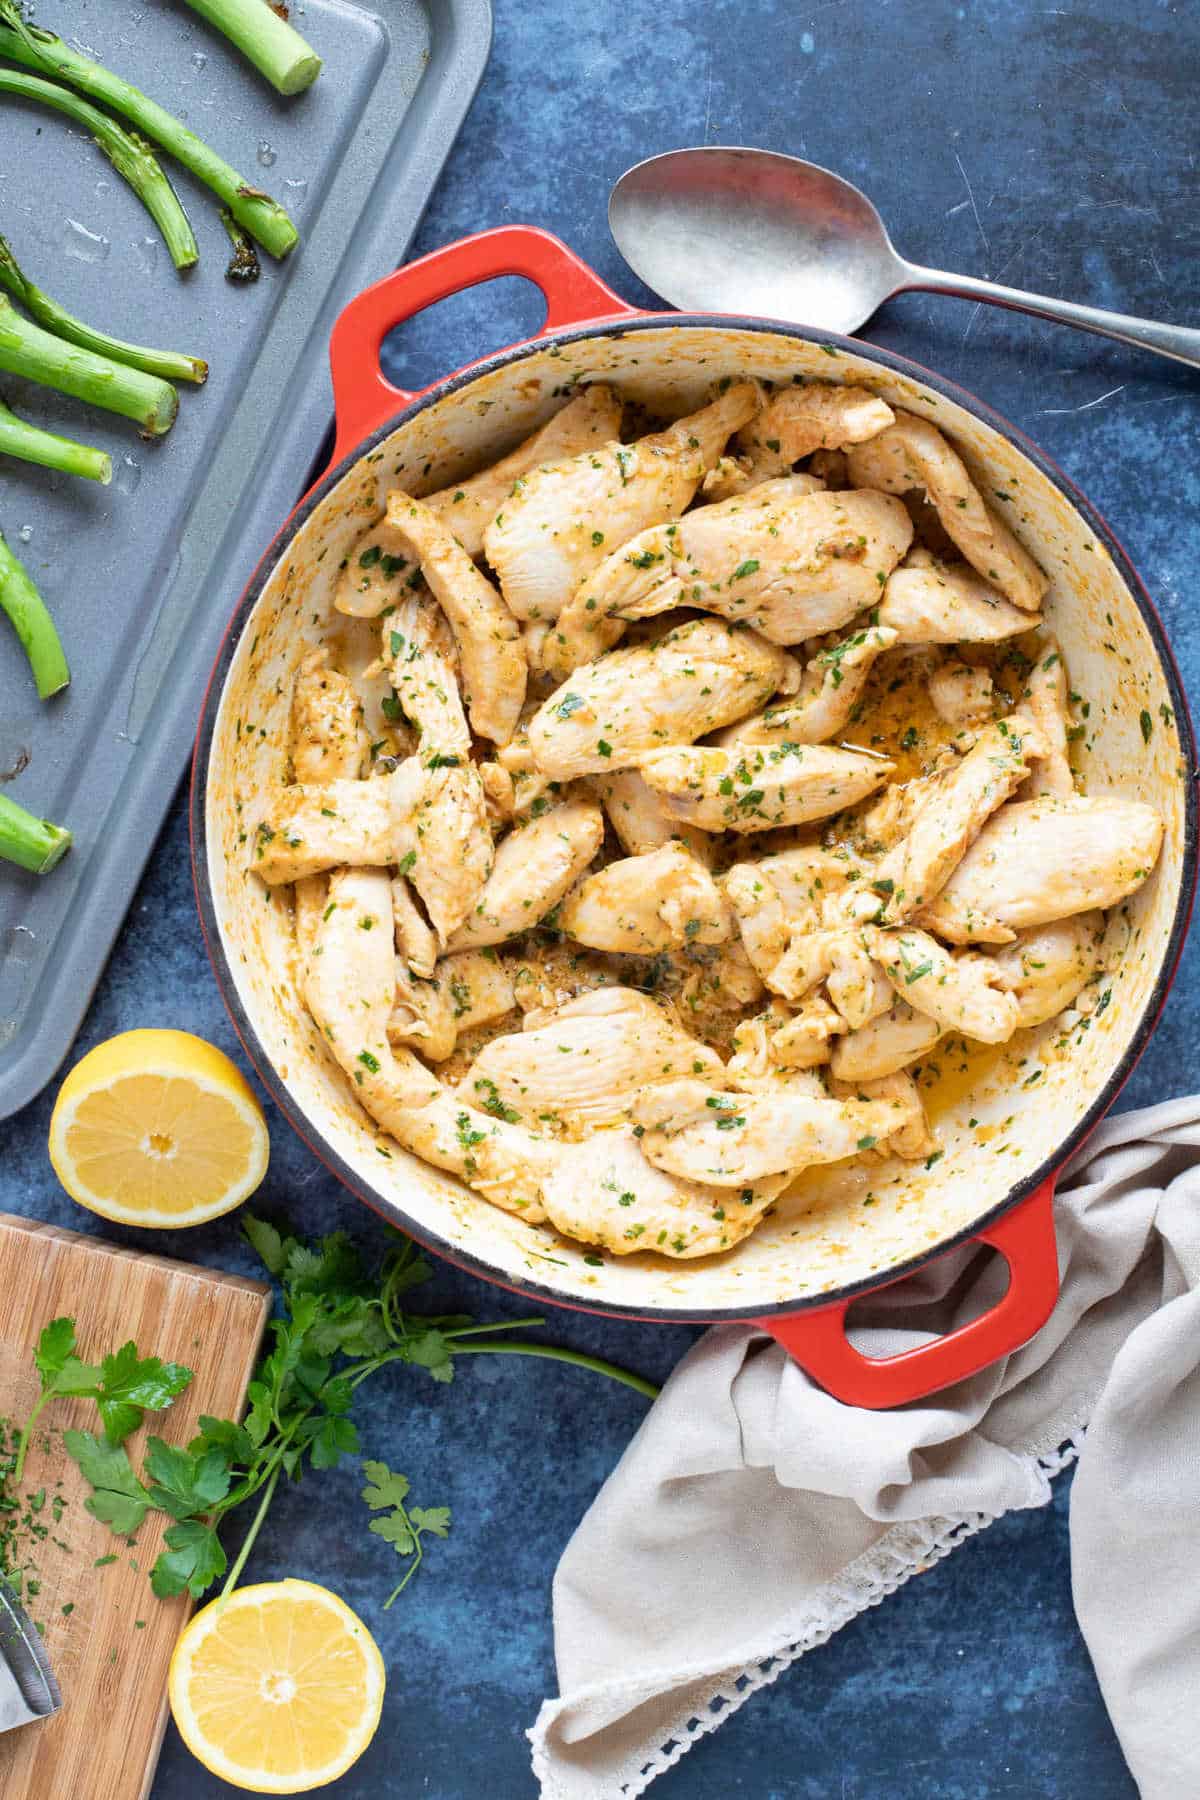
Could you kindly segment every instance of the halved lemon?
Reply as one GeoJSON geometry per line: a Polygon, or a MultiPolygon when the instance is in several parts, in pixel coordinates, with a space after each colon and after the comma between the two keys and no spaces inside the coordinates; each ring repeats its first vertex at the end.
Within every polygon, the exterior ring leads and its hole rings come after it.
{"type": "Polygon", "coordinates": [[[269,1153],[268,1132],[260,1105],[241,1073],[224,1053],[200,1038],[178,1030],[129,1031],[95,1047],[72,1069],[60,1089],[51,1120],[48,1152],[59,1180],[74,1200],[108,1219],[138,1226],[176,1228],[200,1224],[233,1209],[255,1191],[265,1175],[269,1153]]]}
{"type": "Polygon", "coordinates": [[[380,1719],[386,1674],[379,1649],[364,1624],[340,1598],[320,1585],[289,1579],[236,1589],[202,1609],[183,1631],[173,1651],[168,1680],[169,1701],[175,1722],[188,1747],[210,1772],[238,1787],[261,1793],[297,1794],[328,1783],[343,1775],[369,1744],[380,1719]]]}

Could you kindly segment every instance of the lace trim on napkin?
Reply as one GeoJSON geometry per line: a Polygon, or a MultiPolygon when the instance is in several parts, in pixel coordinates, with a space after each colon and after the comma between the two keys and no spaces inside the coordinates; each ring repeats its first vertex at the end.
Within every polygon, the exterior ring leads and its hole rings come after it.
{"type": "MultiPolygon", "coordinates": [[[[813,1597],[802,1616],[789,1620],[779,1647],[750,1662],[736,1674],[724,1674],[697,1706],[691,1702],[670,1724],[658,1749],[638,1769],[625,1772],[616,1791],[629,1800],[637,1800],[657,1777],[676,1764],[699,1739],[719,1726],[753,1694],[774,1681],[801,1656],[825,1643],[860,1613],[876,1605],[1000,1517],[999,1513],[979,1512],[940,1516],[899,1524],[813,1597]]],[[[1051,1498],[1050,1480],[1079,1458],[1086,1428],[1082,1424],[1053,1451],[1029,1454],[1028,1467],[1038,1497],[1031,1504],[1048,1504],[1051,1498]]],[[[547,1702],[527,1735],[531,1742],[533,1771],[541,1786],[543,1800],[558,1800],[561,1790],[545,1747],[545,1733],[561,1702],[547,1702]]]]}

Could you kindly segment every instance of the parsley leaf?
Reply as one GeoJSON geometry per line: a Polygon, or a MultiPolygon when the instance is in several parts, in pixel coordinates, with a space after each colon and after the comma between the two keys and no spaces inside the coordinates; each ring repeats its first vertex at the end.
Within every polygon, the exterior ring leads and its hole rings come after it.
{"type": "Polygon", "coordinates": [[[165,1534],[166,1549],[158,1557],[151,1571],[151,1588],[158,1598],[170,1598],[187,1591],[197,1598],[226,1570],[227,1560],[214,1528],[200,1519],[186,1519],[170,1527],[165,1534]]]}
{"type": "Polygon", "coordinates": [[[159,1437],[148,1439],[145,1469],[151,1480],[150,1497],[153,1504],[180,1520],[206,1513],[228,1494],[231,1483],[227,1452],[222,1445],[209,1442],[201,1452],[196,1453],[169,1444],[159,1437]]]}
{"type": "Polygon", "coordinates": [[[85,1509],[119,1535],[128,1535],[140,1528],[152,1498],[137,1477],[123,1448],[109,1443],[87,1431],[68,1429],[63,1435],[65,1448],[94,1490],[85,1502],[85,1509]]]}
{"type": "Polygon", "coordinates": [[[385,1610],[390,1607],[423,1561],[422,1536],[427,1533],[444,1539],[449,1533],[451,1521],[450,1508],[406,1507],[410,1486],[408,1478],[389,1469],[386,1464],[378,1461],[366,1461],[363,1466],[369,1484],[361,1490],[361,1497],[376,1516],[368,1523],[370,1532],[392,1545],[398,1556],[413,1559],[400,1582],[385,1603],[385,1610]]]}
{"type": "Polygon", "coordinates": [[[146,1410],[160,1410],[168,1406],[186,1389],[192,1378],[192,1371],[182,1365],[164,1361],[155,1356],[140,1359],[136,1344],[131,1339],[117,1351],[105,1357],[101,1365],[101,1377],[96,1390],[97,1406],[110,1444],[120,1444],[141,1424],[146,1410]]]}

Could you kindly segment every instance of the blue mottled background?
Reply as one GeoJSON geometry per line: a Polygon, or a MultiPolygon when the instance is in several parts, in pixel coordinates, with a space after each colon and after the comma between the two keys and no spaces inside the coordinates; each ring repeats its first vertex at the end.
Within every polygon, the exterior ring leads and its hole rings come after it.
{"type": "MultiPolygon", "coordinates": [[[[610,244],[604,216],[609,185],[629,163],[661,149],[705,141],[757,144],[810,156],[865,184],[910,257],[1147,315],[1195,321],[1198,12],[1184,5],[921,0],[706,0],[497,0],[494,60],[416,244],[418,252],[503,220],[533,221],[558,231],[631,300],[647,299],[610,244]]],[[[416,1374],[365,1390],[357,1417],[368,1449],[410,1472],[419,1500],[453,1506],[455,1530],[393,1611],[381,1611],[394,1575],[383,1547],[360,1527],[355,1468],[281,1495],[252,1576],[307,1575],[337,1587],[378,1633],[391,1673],[383,1726],[366,1757],[334,1790],[344,1799],[532,1795],[524,1731],[553,1680],[548,1586],[559,1550],[644,1412],[636,1396],[572,1369],[480,1358],[445,1391],[416,1374]]],[[[1051,1508],[1004,1521],[841,1633],[744,1708],[655,1788],[663,1800],[884,1800],[1125,1800],[1134,1794],[1071,1614],[1065,1479],[1051,1508]]],[[[1200,654],[1195,608],[1198,376],[1181,368],[998,310],[914,295],[892,305],[865,335],[959,379],[1034,435],[1113,519],[1162,610],[1191,686],[1200,654]]],[[[238,1053],[205,959],[193,911],[182,795],[160,842],[77,1048],[136,1025],[184,1025],[238,1053]]],[[[412,324],[389,346],[392,377],[411,387],[538,327],[542,307],[532,288],[511,280],[447,303],[412,324]]],[[[290,1211],[309,1232],[343,1226],[369,1244],[380,1230],[275,1118],[272,1163],[261,1206],[290,1211]]],[[[0,1205],[85,1228],[92,1222],[58,1192],[45,1155],[49,1094],[5,1128],[0,1205]]],[[[1160,1028],[1120,1104],[1162,1099],[1195,1086],[1192,1019],[1200,972],[1193,946],[1160,1028]]],[[[663,1377],[691,1339],[687,1330],[554,1317],[551,1335],[663,1377]]],[[[153,1800],[199,1800],[233,1791],[205,1774],[169,1735],[153,1800]]],[[[513,1316],[502,1294],[442,1268],[430,1299],[487,1316],[513,1316]]],[[[228,1223],[182,1237],[179,1253],[224,1266],[250,1268],[228,1223]]]]}

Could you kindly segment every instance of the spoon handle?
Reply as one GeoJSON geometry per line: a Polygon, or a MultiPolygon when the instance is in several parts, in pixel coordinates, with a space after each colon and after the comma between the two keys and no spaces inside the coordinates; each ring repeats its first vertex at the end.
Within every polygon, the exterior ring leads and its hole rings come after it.
{"type": "Polygon", "coordinates": [[[1194,367],[1200,367],[1200,330],[1138,318],[1051,297],[1034,295],[982,279],[933,270],[905,263],[903,279],[896,291],[915,290],[931,291],[991,303],[1088,330],[1194,367]]]}

